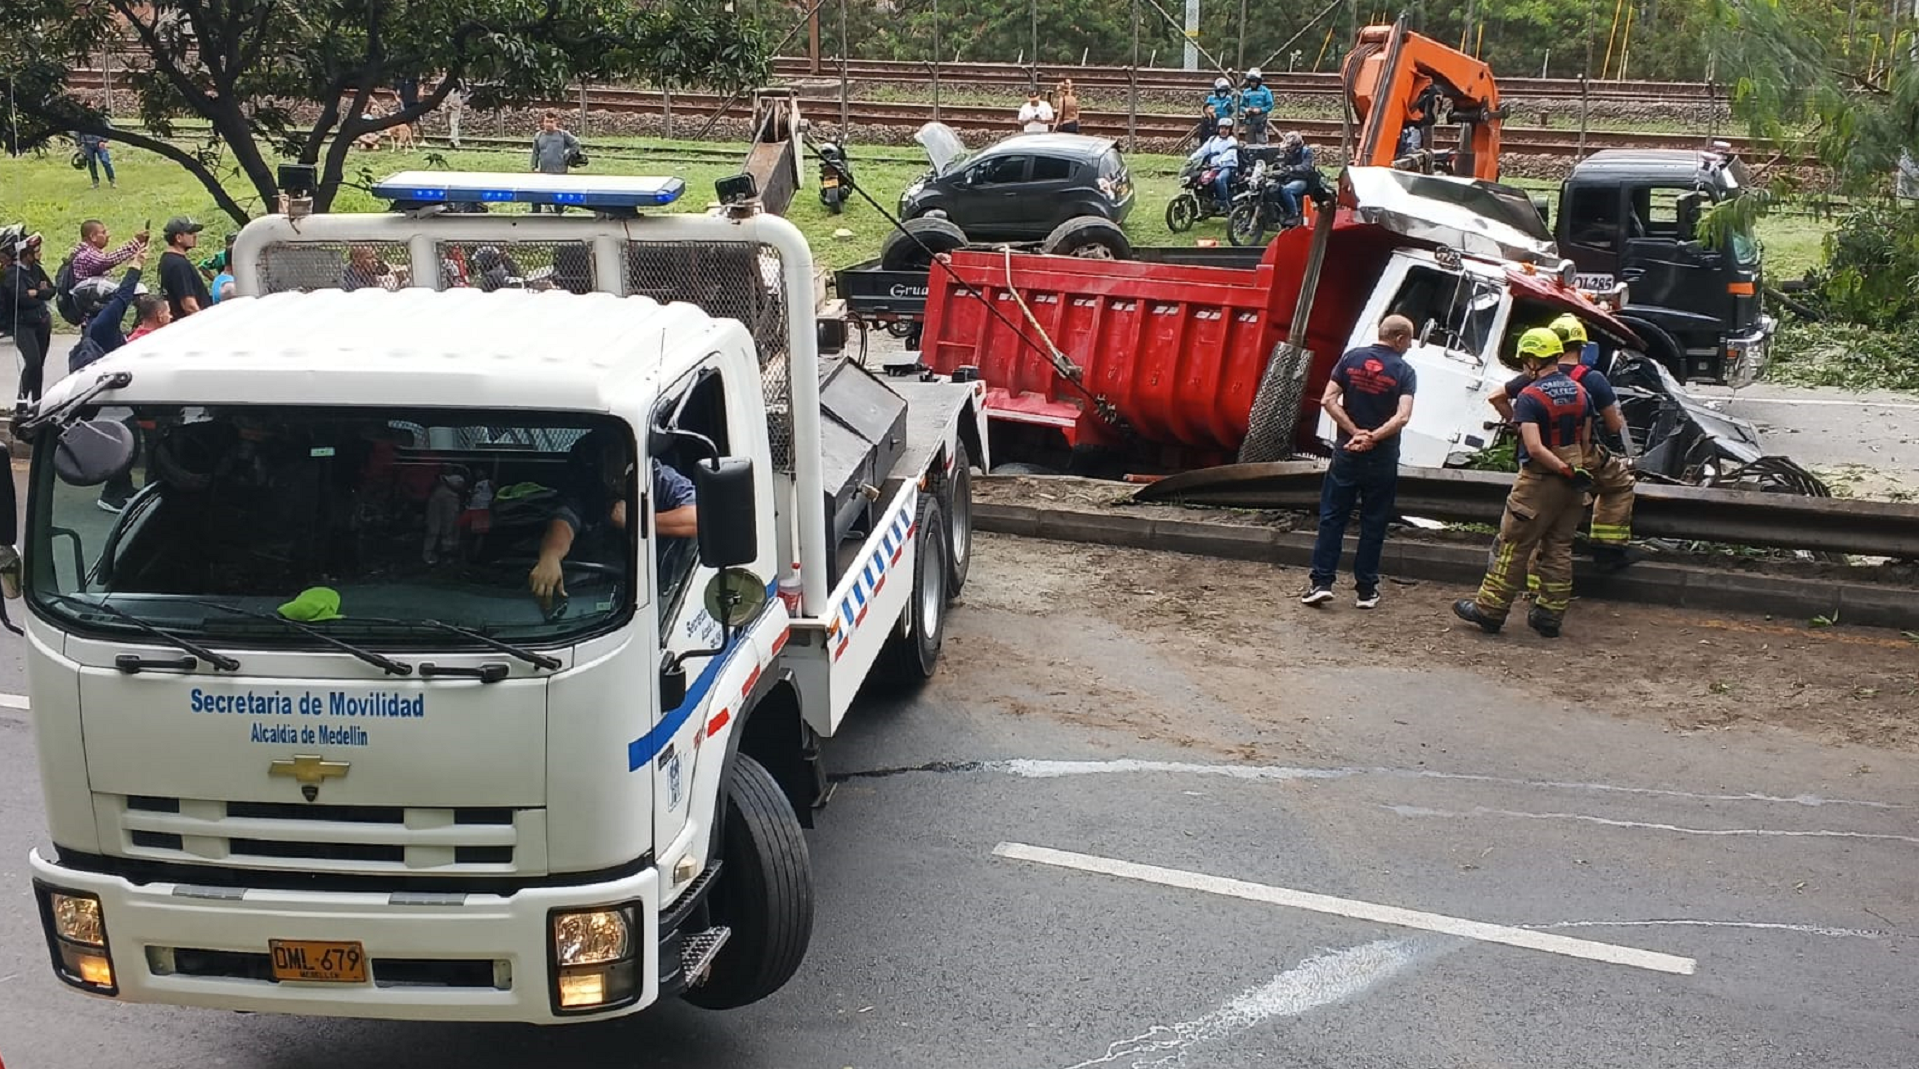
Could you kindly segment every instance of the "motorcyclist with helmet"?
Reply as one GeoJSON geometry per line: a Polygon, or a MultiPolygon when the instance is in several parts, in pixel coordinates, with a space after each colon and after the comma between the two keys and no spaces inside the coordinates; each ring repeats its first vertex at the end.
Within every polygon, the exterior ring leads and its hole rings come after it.
{"type": "Polygon", "coordinates": [[[1489,567],[1475,596],[1453,603],[1454,614],[1491,634],[1501,630],[1515,598],[1526,588],[1529,571],[1539,577],[1538,589],[1526,623],[1545,638],[1558,637],[1572,593],[1572,544],[1593,479],[1586,466],[1591,458],[1592,401],[1585,387],[1566,374],[1558,364],[1565,348],[1558,334],[1548,328],[1530,328],[1520,335],[1513,350],[1501,349],[1500,360],[1529,379],[1514,403],[1514,417],[1520,430],[1519,467],[1491,552],[1489,567]]]}
{"type": "Polygon", "coordinates": [[[1240,143],[1233,133],[1233,121],[1229,118],[1221,118],[1217,122],[1215,135],[1204,142],[1189,157],[1189,162],[1197,162],[1214,169],[1213,189],[1221,213],[1226,212],[1232,203],[1231,186],[1239,165],[1240,143]]]}
{"type": "Polygon", "coordinates": [[[1234,116],[1237,104],[1237,99],[1228,80],[1222,76],[1214,80],[1212,92],[1203,101],[1202,116],[1193,133],[1195,140],[1204,142],[1216,128],[1221,119],[1231,120],[1234,116]]]}
{"type": "Polygon", "coordinates": [[[1267,124],[1270,113],[1274,105],[1274,93],[1264,84],[1262,71],[1256,67],[1248,70],[1245,76],[1245,85],[1240,94],[1239,105],[1248,144],[1266,144],[1268,140],[1267,124]]]}
{"type": "Polygon", "coordinates": [[[1297,131],[1289,131],[1283,136],[1281,153],[1277,161],[1277,168],[1281,173],[1279,195],[1285,214],[1284,227],[1300,226],[1302,214],[1301,196],[1318,184],[1319,178],[1315,163],[1313,150],[1297,131]]]}

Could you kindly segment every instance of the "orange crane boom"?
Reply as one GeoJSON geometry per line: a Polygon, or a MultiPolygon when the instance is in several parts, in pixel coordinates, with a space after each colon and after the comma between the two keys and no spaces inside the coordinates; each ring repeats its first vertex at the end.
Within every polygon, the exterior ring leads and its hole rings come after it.
{"type": "Polygon", "coordinates": [[[1347,95],[1362,125],[1355,166],[1398,166],[1430,171],[1435,169],[1430,135],[1443,99],[1460,129],[1460,143],[1449,164],[1436,168],[1463,177],[1497,181],[1499,173],[1500,125],[1505,116],[1491,69],[1483,62],[1456,49],[1407,30],[1403,17],[1397,24],[1364,27],[1341,69],[1347,95]],[[1402,152],[1402,140],[1409,127],[1422,133],[1418,152],[1402,152]]]}

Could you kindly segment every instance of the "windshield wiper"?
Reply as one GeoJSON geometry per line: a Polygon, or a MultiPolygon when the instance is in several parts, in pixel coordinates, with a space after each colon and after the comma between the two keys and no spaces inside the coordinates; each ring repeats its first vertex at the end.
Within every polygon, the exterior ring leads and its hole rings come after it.
{"type": "Polygon", "coordinates": [[[365,662],[373,665],[390,675],[410,675],[413,670],[411,665],[345,641],[307,624],[275,614],[194,598],[186,598],[182,600],[208,608],[250,618],[269,621],[317,639],[322,642],[346,652],[365,662]]]}
{"type": "Polygon", "coordinates": [[[238,671],[241,662],[233,658],[213,651],[199,644],[161,628],[132,614],[103,602],[94,602],[68,595],[48,594],[50,599],[101,612],[188,653],[205,660],[217,670],[238,671]]]}
{"type": "Polygon", "coordinates": [[[539,668],[551,671],[563,666],[559,659],[497,639],[478,630],[433,619],[399,619],[356,617],[356,619],[368,622],[407,626],[419,626],[466,638],[529,663],[539,668]]]}

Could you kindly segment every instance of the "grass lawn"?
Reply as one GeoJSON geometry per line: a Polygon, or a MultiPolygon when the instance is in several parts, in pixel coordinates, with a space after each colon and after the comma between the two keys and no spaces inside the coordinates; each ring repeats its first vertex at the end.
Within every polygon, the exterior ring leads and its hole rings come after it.
{"type": "MultiPolygon", "coordinates": [[[[189,214],[208,224],[205,245],[217,248],[221,234],[238,226],[216,209],[210,195],[174,162],[121,144],[113,149],[120,188],[91,189],[87,173],[72,169],[64,152],[0,159],[0,223],[22,221],[47,236],[49,263],[56,263],[77,238],[79,224],[90,217],[104,220],[118,237],[126,237],[149,224],[157,231],[172,215],[189,214]]],[[[705,211],[715,181],[739,170],[728,160],[688,159],[686,150],[733,150],[743,160],[746,146],[621,138],[592,140],[594,173],[663,174],[684,178],[690,191],[677,207],[689,211],[705,211]]],[[[874,257],[890,226],[870,205],[856,199],[839,216],[829,214],[816,198],[816,168],[808,166],[806,180],[787,215],[808,236],[818,261],[835,269],[874,257]],[[840,228],[851,232],[849,237],[834,238],[840,228]]],[[[1164,207],[1176,188],[1178,157],[1138,154],[1128,158],[1136,186],[1135,204],[1126,228],[1135,245],[1188,244],[1199,238],[1224,240],[1224,222],[1215,218],[1176,238],[1163,224],[1164,207]]],[[[1776,216],[1761,221],[1760,236],[1767,246],[1771,278],[1795,278],[1817,262],[1826,224],[1811,218],[1776,216]]],[[[858,181],[890,213],[902,189],[925,169],[923,164],[897,162],[910,151],[893,146],[874,151],[885,162],[863,161],[857,146],[851,160],[858,181]]],[[[520,172],[527,164],[524,150],[477,149],[455,152],[437,148],[452,169],[520,172]]],[[[376,178],[398,170],[426,167],[426,150],[406,154],[378,151],[352,155],[348,175],[356,177],[362,168],[376,178]]],[[[359,189],[344,190],[335,207],[344,211],[374,211],[383,206],[359,189]]],[[[245,207],[258,212],[257,196],[245,181],[233,179],[228,187],[245,207]]],[[[1544,192],[1550,184],[1520,183],[1544,192]]]]}

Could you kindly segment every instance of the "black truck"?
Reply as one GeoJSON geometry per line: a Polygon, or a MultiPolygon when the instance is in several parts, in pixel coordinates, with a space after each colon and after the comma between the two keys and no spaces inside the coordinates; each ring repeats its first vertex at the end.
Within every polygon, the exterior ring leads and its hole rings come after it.
{"type": "Polygon", "coordinates": [[[1621,315],[1647,343],[1648,354],[1667,366],[1678,380],[1744,385],[1760,373],[1773,323],[1762,311],[1763,276],[1759,244],[1750,232],[1735,226],[1725,239],[1709,246],[1698,238],[1698,220],[1717,203],[1748,194],[1747,168],[1720,143],[1707,150],[1611,150],[1598,152],[1578,163],[1561,190],[1555,239],[1562,254],[1576,263],[1580,287],[1600,293],[1624,286],[1621,315]]]}

